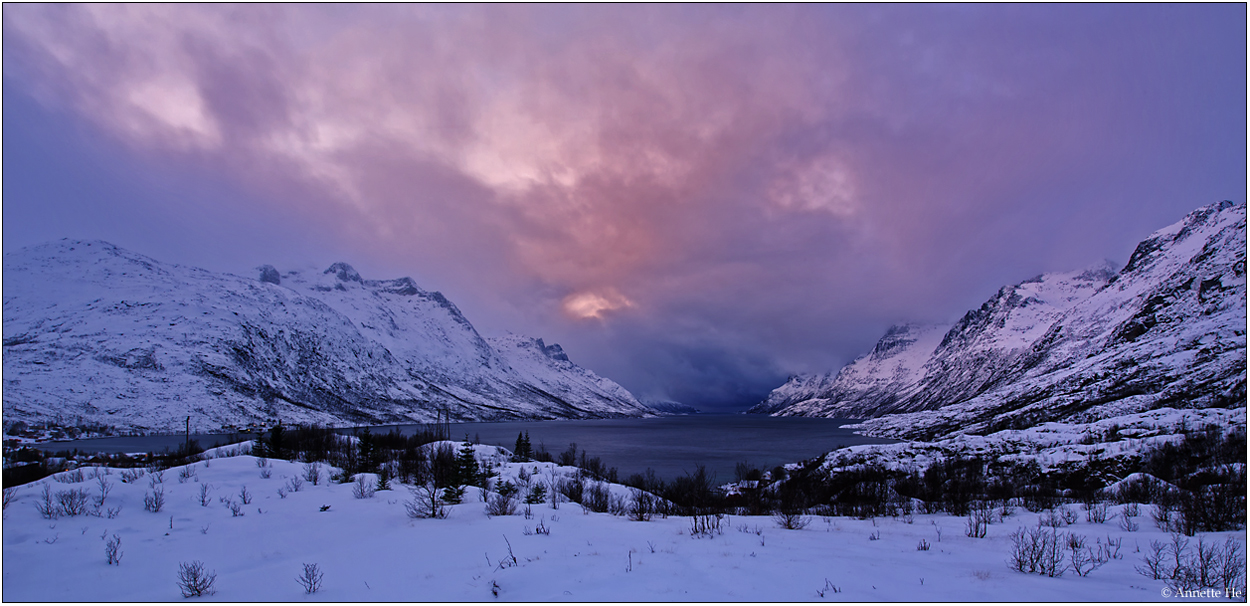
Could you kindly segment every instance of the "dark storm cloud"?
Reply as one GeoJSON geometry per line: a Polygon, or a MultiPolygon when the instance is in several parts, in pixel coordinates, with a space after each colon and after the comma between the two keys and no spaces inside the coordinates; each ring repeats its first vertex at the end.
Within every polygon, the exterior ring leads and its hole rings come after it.
{"type": "Polygon", "coordinates": [[[5,6],[5,121],[41,122],[59,139],[39,142],[37,132],[5,129],[5,250],[57,235],[58,226],[176,261],[238,271],[263,263],[348,261],[377,278],[408,274],[452,297],[479,326],[536,334],[564,344],[574,359],[644,395],[738,404],[761,396],[792,372],[831,370],[862,352],[893,322],[950,320],[1011,281],[1127,256],[1136,241],[1203,203],[1245,196],[1245,7],[1240,5],[614,6],[5,6]],[[58,213],[81,206],[107,221],[62,222],[58,213]],[[38,177],[66,153],[84,160],[56,170],[57,184],[38,177]],[[9,170],[18,164],[33,170],[14,181],[9,170]],[[84,185],[123,182],[123,192],[84,185]]]}

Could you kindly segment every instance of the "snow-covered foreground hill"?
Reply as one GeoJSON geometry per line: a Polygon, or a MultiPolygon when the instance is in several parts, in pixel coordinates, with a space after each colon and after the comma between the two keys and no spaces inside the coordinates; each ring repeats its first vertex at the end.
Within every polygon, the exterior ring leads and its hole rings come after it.
{"type": "MultiPolygon", "coordinates": [[[[180,563],[199,561],[216,576],[212,601],[946,601],[1168,601],[1165,582],[1145,578],[1135,571],[1153,542],[1171,540],[1149,522],[1150,506],[1142,506],[1138,531],[1123,531],[1114,515],[1105,523],[1089,523],[1084,516],[1059,532],[1085,535],[1089,544],[1119,543],[1118,556],[1083,578],[1069,572],[1058,579],[1013,571],[1007,565],[1013,531],[1036,527],[1040,516],[1021,509],[990,525],[986,538],[965,537],[966,519],[939,514],[869,520],[813,516],[802,530],[782,530],[768,517],[726,516],[719,535],[692,537],[689,518],[672,517],[642,522],[607,514],[585,513],[575,503],[534,505],[532,520],[519,515],[488,517],[472,488],[447,519],[410,519],[404,511],[409,492],[398,484],[369,498],[355,499],[351,484],[320,483],[280,497],[278,489],[303,472],[303,465],[273,459],[267,480],[252,456],[230,456],[229,448],[210,451],[219,457],[191,465],[191,477],[180,483],[181,467],[163,472],[165,503],[159,514],[144,510],[144,496],[153,492],[150,475],[122,484],[120,470],[103,471],[111,488],[99,517],[84,515],[46,520],[35,510],[45,483],[54,493],[81,488],[94,497],[99,491],[98,470],[85,470],[82,482],[63,483],[51,478],[22,487],[5,509],[3,541],[3,597],[5,601],[182,601],[176,581],[180,563]],[[308,596],[296,580],[306,564],[316,564],[324,574],[321,590],[308,596]],[[114,535],[120,539],[121,563],[108,565],[104,548],[114,535]],[[253,496],[237,518],[220,498],[239,502],[243,487],[253,496]],[[201,486],[210,486],[208,505],[201,505],[201,486]],[[540,523],[550,534],[532,532],[540,523]]],[[[503,478],[516,478],[522,466],[541,479],[575,472],[543,463],[504,463],[506,451],[479,445],[478,460],[494,460],[503,478]]],[[[1210,544],[1232,536],[1244,548],[1244,533],[1211,533],[1202,537],[1210,544]]]]}

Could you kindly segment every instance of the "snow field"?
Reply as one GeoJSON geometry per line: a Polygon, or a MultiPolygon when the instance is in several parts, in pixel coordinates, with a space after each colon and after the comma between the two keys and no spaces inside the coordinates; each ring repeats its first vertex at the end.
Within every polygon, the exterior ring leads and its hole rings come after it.
{"type": "MultiPolygon", "coordinates": [[[[771,517],[725,516],[719,535],[692,538],[689,518],[657,516],[645,523],[607,514],[586,513],[574,503],[534,505],[532,520],[520,515],[489,518],[475,488],[467,489],[464,504],[452,506],[448,519],[410,519],[404,509],[409,492],[398,483],[368,499],[353,498],[352,485],[327,482],[331,470],[323,466],[321,483],[280,497],[277,489],[305,471],[302,464],[270,459],[270,478],[263,479],[254,456],[233,456],[193,464],[193,477],[180,484],[180,467],[164,471],[165,506],[158,514],[143,510],[144,495],[152,492],[151,473],[131,483],[122,483],[119,469],[104,477],[113,485],[103,509],[121,508],[115,518],[83,516],[44,520],[35,508],[45,483],[55,492],[81,487],[94,497],[100,490],[89,468],[80,483],[62,483],[50,478],[23,487],[5,512],[3,544],[3,598],[7,601],[177,601],[183,599],[175,581],[180,562],[200,561],[217,574],[214,594],[203,599],[218,601],[896,601],[1130,601],[1163,600],[1164,582],[1148,580],[1134,571],[1151,540],[1169,540],[1149,522],[1150,506],[1142,506],[1138,532],[1121,531],[1114,517],[1103,524],[1088,523],[1078,505],[1079,522],[1065,529],[1094,539],[1123,538],[1121,555],[1083,579],[1070,572],[1057,579],[1015,572],[1006,565],[1013,530],[1036,526],[1040,516],[1019,508],[980,540],[964,536],[965,519],[939,514],[869,520],[812,516],[803,530],[782,530],[771,517]],[[325,575],[321,591],[307,595],[296,580],[306,563],[316,563],[325,575]],[[107,565],[104,544],[114,534],[121,538],[121,564],[107,565]],[[220,496],[237,501],[244,485],[253,497],[235,518],[220,496]],[[211,503],[200,505],[200,484],[211,485],[211,503]],[[530,532],[540,522],[550,530],[549,536],[530,532]],[[930,544],[927,552],[916,549],[922,540],[930,544]]],[[[500,478],[516,478],[522,466],[539,480],[572,473],[574,469],[539,463],[499,463],[500,478]]],[[[507,451],[479,445],[479,459],[506,460],[507,451]]],[[[1217,543],[1232,535],[1244,545],[1245,533],[1210,533],[1217,543]]],[[[628,487],[612,485],[613,494],[628,494],[628,487]]]]}

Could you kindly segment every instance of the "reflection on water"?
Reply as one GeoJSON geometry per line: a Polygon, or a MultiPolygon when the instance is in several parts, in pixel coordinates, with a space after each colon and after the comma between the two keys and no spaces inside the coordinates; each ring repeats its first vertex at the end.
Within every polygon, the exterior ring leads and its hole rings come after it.
{"type": "MultiPolygon", "coordinates": [[[[732,414],[702,414],[697,415],[643,419],[625,419],[480,423],[451,424],[451,438],[457,440],[470,439],[511,449],[519,432],[529,431],[531,442],[536,449],[541,445],[555,456],[574,443],[591,457],[599,457],[607,467],[616,467],[621,478],[652,468],[663,479],[670,480],[693,470],[696,464],[704,464],[719,482],[733,481],[736,463],[747,462],[763,469],[811,458],[844,445],[887,443],[892,441],[855,435],[841,426],[853,421],[842,419],[820,419],[732,414]]],[[[183,435],[106,438],[46,444],[40,447],[53,451],[78,449],[85,452],[141,452],[175,449],[183,443],[183,435]]],[[[192,435],[204,447],[254,438],[246,434],[227,435],[192,435]]],[[[409,435],[421,425],[371,427],[374,433],[397,429],[409,435]]]]}

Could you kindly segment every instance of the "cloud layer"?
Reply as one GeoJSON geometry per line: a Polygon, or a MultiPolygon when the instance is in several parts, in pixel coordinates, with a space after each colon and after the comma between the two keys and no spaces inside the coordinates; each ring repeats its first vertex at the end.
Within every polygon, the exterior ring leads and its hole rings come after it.
{"type": "MultiPolygon", "coordinates": [[[[476,323],[560,339],[577,359],[645,396],[667,396],[699,404],[748,403],[793,371],[826,371],[860,353],[893,321],[948,319],[977,304],[1002,283],[1127,255],[1135,241],[1202,203],[1245,196],[1245,6],[608,6],[6,5],[4,18],[5,84],[32,99],[30,120],[60,114],[87,125],[81,136],[127,160],[105,160],[105,172],[156,171],[177,176],[131,200],[101,201],[150,230],[236,230],[263,220],[266,242],[233,246],[224,260],[209,242],[175,245],[130,226],[120,245],[194,264],[261,264],[276,249],[334,251],[360,267],[416,275],[459,301],[476,323]],[[208,178],[239,194],[231,201],[158,195],[208,178]]],[[[32,182],[6,188],[5,213],[23,222],[21,236],[5,222],[6,248],[55,231],[57,206],[72,204],[32,182]],[[14,197],[41,199],[48,209],[27,208],[14,197]]],[[[15,153],[6,134],[6,170],[15,153]]]]}

